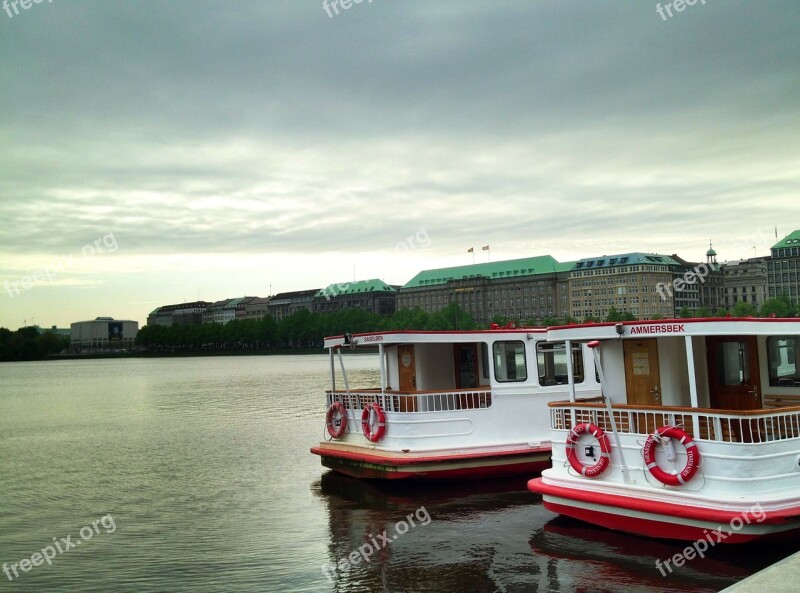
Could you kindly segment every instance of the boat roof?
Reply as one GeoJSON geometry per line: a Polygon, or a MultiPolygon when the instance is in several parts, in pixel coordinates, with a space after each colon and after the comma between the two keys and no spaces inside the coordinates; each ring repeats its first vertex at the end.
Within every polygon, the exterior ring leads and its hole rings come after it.
{"type": "Polygon", "coordinates": [[[386,331],[350,334],[347,338],[343,335],[326,337],[324,341],[325,348],[348,347],[354,345],[358,347],[374,347],[380,344],[443,343],[470,343],[487,339],[493,339],[500,335],[507,339],[516,337],[518,339],[527,339],[529,335],[537,334],[544,340],[548,328],[540,327],[519,327],[517,328],[504,328],[473,330],[444,330],[440,331],[406,330],[386,331]]]}
{"type": "Polygon", "coordinates": [[[548,328],[547,334],[549,341],[611,339],[640,339],[645,337],[692,336],[717,336],[766,335],[800,335],[800,319],[788,318],[726,318],[708,318],[674,319],[576,324],[548,328]]]}

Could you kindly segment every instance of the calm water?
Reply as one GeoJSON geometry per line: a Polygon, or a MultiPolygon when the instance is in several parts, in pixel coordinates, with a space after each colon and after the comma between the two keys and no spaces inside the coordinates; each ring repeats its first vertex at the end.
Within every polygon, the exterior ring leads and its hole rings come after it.
{"type": "MultiPolygon", "coordinates": [[[[52,565],[31,566],[11,582],[0,573],[0,591],[231,592],[482,591],[715,591],[800,548],[759,545],[719,549],[664,579],[654,567],[655,560],[673,556],[682,546],[621,535],[556,518],[541,507],[539,498],[525,491],[525,480],[440,486],[402,485],[382,486],[327,474],[307,449],[322,437],[325,408],[322,393],[327,384],[327,356],[143,359],[0,364],[0,562],[14,564],[58,542],[63,553],[52,552],[52,565]],[[377,534],[395,535],[409,530],[357,565],[321,570],[380,540],[377,534]]],[[[367,384],[374,376],[371,356],[349,361],[351,385],[367,384]]]]}

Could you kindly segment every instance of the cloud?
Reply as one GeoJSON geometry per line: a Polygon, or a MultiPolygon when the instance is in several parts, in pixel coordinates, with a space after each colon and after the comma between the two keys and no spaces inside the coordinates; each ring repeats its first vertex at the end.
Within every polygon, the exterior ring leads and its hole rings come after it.
{"type": "MultiPolygon", "coordinates": [[[[562,260],[631,250],[654,250],[701,259],[710,237],[721,245],[739,246],[750,228],[800,227],[800,153],[795,136],[800,117],[800,42],[794,32],[800,9],[793,1],[709,3],[692,7],[664,23],[650,4],[563,2],[403,2],[374,0],[329,18],[318,2],[229,3],[202,1],[147,4],[97,0],[43,5],[0,23],[4,60],[0,72],[6,107],[0,122],[0,257],[0,279],[15,277],[29,257],[41,261],[68,253],[113,230],[129,270],[97,270],[109,285],[164,280],[143,275],[160,261],[218,261],[208,256],[290,258],[304,270],[276,281],[287,289],[327,284],[333,261],[362,261],[376,275],[401,284],[415,272],[409,266],[444,266],[472,245],[491,243],[497,258],[551,253],[562,260]],[[386,270],[379,267],[398,242],[423,228],[431,236],[431,246],[386,270]]],[[[216,267],[206,272],[221,279],[212,298],[228,297],[231,279],[216,267]]],[[[722,258],[748,255],[739,247],[722,258]]]]}

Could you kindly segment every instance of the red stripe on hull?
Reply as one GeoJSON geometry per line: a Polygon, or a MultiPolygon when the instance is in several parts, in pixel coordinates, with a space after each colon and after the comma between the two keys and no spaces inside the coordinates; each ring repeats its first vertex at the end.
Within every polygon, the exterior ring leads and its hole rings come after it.
{"type": "Polygon", "coordinates": [[[328,457],[323,457],[322,464],[327,468],[352,477],[362,479],[387,479],[391,480],[406,479],[471,479],[496,478],[536,474],[550,467],[550,460],[496,465],[488,465],[464,467],[455,467],[449,464],[439,469],[428,469],[416,471],[412,468],[402,469],[388,465],[379,465],[356,462],[328,457]]]}
{"type": "Polygon", "coordinates": [[[461,454],[443,455],[391,457],[382,455],[376,455],[365,452],[360,452],[323,447],[312,447],[309,452],[324,457],[330,457],[355,461],[363,461],[382,465],[405,466],[434,463],[458,462],[478,460],[498,460],[503,458],[514,457],[546,456],[547,460],[550,461],[551,447],[545,447],[511,451],[466,453],[461,454]]]}
{"type": "MultiPolygon", "coordinates": [[[[800,530],[800,526],[780,532],[763,534],[745,533],[731,529],[730,523],[733,518],[742,518],[742,511],[736,512],[714,509],[707,509],[584,491],[544,484],[540,477],[528,481],[528,490],[544,495],[543,506],[553,512],[614,530],[657,538],[695,541],[711,537],[714,545],[718,543],[743,543],[755,540],[780,540],[794,538],[800,530]],[[609,510],[588,509],[547,499],[552,496],[602,506],[609,510]],[[624,513],[625,509],[651,514],[652,518],[633,517],[624,513]],[[699,527],[680,522],[687,519],[706,522],[712,525],[699,527]],[[716,528],[724,535],[720,539],[713,533],[716,528]]],[[[790,518],[797,520],[799,516],[789,517],[782,513],[770,513],[758,524],[767,525],[777,525],[786,524],[790,518]]]]}
{"type": "MultiPolygon", "coordinates": [[[[697,506],[689,506],[618,495],[601,493],[573,488],[569,488],[543,483],[542,478],[534,478],[528,482],[528,489],[536,493],[605,506],[611,508],[622,508],[667,517],[682,518],[715,523],[728,523],[736,517],[741,518],[743,509],[735,511],[705,508],[697,506]]],[[[800,519],[800,505],[787,509],[768,512],[762,524],[781,524],[800,519]]]]}
{"type": "Polygon", "coordinates": [[[426,457],[411,457],[397,458],[318,447],[310,449],[312,453],[320,455],[323,466],[352,477],[372,479],[454,479],[500,477],[537,474],[550,467],[550,448],[511,452],[487,453],[472,453],[457,455],[442,455],[426,457]]]}
{"type": "MultiPolygon", "coordinates": [[[[613,530],[631,533],[656,538],[684,540],[694,541],[704,539],[709,535],[716,546],[716,536],[707,528],[700,528],[687,525],[613,514],[554,503],[545,500],[542,505],[547,509],[555,513],[570,517],[613,530]]],[[[719,543],[743,543],[757,539],[763,537],[756,534],[743,534],[735,532],[729,535],[723,530],[724,539],[719,543]]]]}

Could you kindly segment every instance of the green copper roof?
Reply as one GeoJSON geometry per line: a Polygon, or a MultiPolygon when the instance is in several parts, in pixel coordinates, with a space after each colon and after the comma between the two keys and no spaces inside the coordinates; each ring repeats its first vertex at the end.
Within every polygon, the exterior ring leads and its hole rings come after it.
{"type": "Polygon", "coordinates": [[[658,254],[634,253],[622,254],[581,259],[575,265],[575,271],[579,271],[602,268],[607,268],[619,266],[638,265],[657,265],[676,266],[681,265],[676,260],[669,256],[658,254]]]}
{"type": "Polygon", "coordinates": [[[332,284],[323,289],[319,290],[314,296],[317,297],[333,296],[375,292],[396,292],[396,289],[379,279],[361,280],[360,281],[332,284]]]}
{"type": "Polygon", "coordinates": [[[445,268],[426,270],[419,273],[402,288],[411,288],[424,287],[444,284],[452,280],[458,280],[477,277],[486,277],[492,279],[500,279],[568,271],[574,266],[574,262],[560,263],[549,255],[534,257],[445,268]]]}
{"type": "Polygon", "coordinates": [[[800,247],[800,230],[797,230],[792,233],[788,235],[783,239],[772,247],[772,249],[778,249],[790,247],[800,247]]]}

